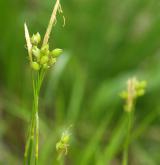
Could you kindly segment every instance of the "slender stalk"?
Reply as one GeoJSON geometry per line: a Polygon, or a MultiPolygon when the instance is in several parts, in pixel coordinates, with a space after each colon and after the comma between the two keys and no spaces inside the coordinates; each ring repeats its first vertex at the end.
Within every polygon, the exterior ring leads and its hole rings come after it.
{"type": "Polygon", "coordinates": [[[36,138],[35,143],[35,165],[39,164],[38,163],[39,147],[39,120],[38,111],[39,99],[39,95],[40,91],[44,76],[45,73],[44,70],[41,70],[39,74],[38,72],[36,88],[37,92],[36,90],[36,95],[34,101],[35,99],[35,122],[34,120],[35,124],[35,134],[36,138]]]}
{"type": "Polygon", "coordinates": [[[128,153],[129,148],[129,144],[131,139],[131,135],[133,124],[133,115],[134,111],[132,109],[132,111],[127,113],[128,124],[127,125],[127,133],[124,146],[123,156],[123,160],[122,165],[128,165],[128,155],[129,151],[128,153]]]}
{"type": "Polygon", "coordinates": [[[58,160],[58,164],[60,165],[64,165],[65,164],[64,161],[64,157],[63,156],[58,160]]]}
{"type": "Polygon", "coordinates": [[[38,148],[39,144],[39,121],[38,112],[36,112],[36,144],[35,157],[35,164],[37,165],[38,163],[38,150],[39,146],[38,148]]]}
{"type": "Polygon", "coordinates": [[[39,135],[39,122],[38,111],[39,99],[39,95],[41,87],[45,73],[44,70],[40,70],[37,74],[34,75],[32,72],[33,89],[33,106],[31,119],[29,132],[26,145],[25,148],[24,160],[25,160],[24,164],[26,165],[30,165],[32,161],[32,157],[33,149],[34,149],[35,158],[35,164],[37,165],[38,163],[38,157],[39,135]],[[34,148],[33,145],[35,139],[35,150],[34,148]]]}

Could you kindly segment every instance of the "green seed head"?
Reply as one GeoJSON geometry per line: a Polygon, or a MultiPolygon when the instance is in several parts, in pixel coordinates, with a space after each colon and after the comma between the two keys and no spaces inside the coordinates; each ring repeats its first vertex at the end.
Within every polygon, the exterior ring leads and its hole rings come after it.
{"type": "Polygon", "coordinates": [[[133,110],[135,102],[137,98],[144,95],[145,94],[146,86],[147,85],[146,81],[139,81],[134,77],[130,79],[127,82],[127,88],[126,90],[122,92],[120,96],[127,101],[126,102],[126,103],[124,107],[125,111],[130,112],[133,110]]]}
{"type": "Polygon", "coordinates": [[[145,89],[147,85],[147,82],[145,81],[140,81],[136,87],[138,89],[145,89]]]}
{"type": "Polygon", "coordinates": [[[60,143],[59,141],[56,145],[56,150],[59,151],[62,147],[61,141],[60,143]]]}
{"type": "Polygon", "coordinates": [[[38,71],[40,69],[40,65],[36,62],[32,62],[31,65],[32,69],[36,71],[38,71]]]}
{"type": "Polygon", "coordinates": [[[49,45],[47,44],[43,46],[42,45],[41,51],[42,55],[48,55],[49,53],[49,45]]]}
{"type": "Polygon", "coordinates": [[[64,134],[62,137],[61,141],[66,144],[68,143],[70,139],[70,135],[68,134],[64,134]]]}
{"type": "Polygon", "coordinates": [[[56,58],[50,58],[49,63],[50,66],[55,64],[56,62],[56,58]]]}
{"type": "Polygon", "coordinates": [[[41,39],[41,37],[39,33],[37,32],[35,35],[34,33],[31,39],[31,43],[34,45],[38,45],[40,43],[41,39]]]}
{"type": "Polygon", "coordinates": [[[57,57],[62,54],[63,50],[58,48],[54,49],[51,53],[52,58],[53,57],[57,57]]]}
{"type": "Polygon", "coordinates": [[[48,62],[49,59],[48,56],[44,55],[46,56],[42,56],[40,60],[40,64],[44,64],[48,62]]]}
{"type": "Polygon", "coordinates": [[[68,151],[69,144],[70,136],[66,131],[65,133],[63,133],[61,138],[59,142],[56,143],[56,149],[60,156],[61,155],[66,155],[68,151]]]}
{"type": "Polygon", "coordinates": [[[145,90],[143,89],[139,89],[137,92],[137,96],[143,96],[145,94],[145,90]]]}
{"type": "Polygon", "coordinates": [[[48,64],[44,63],[46,64],[43,64],[43,69],[48,69],[49,68],[48,64]]]}

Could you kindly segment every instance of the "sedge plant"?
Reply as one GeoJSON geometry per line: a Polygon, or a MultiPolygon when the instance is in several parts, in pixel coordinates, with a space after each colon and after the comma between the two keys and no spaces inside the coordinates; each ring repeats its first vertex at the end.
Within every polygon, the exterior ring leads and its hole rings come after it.
{"type": "Polygon", "coordinates": [[[139,81],[134,77],[127,81],[127,89],[123,91],[122,90],[121,96],[125,101],[124,109],[126,113],[127,117],[127,131],[125,139],[123,154],[123,156],[122,165],[128,165],[128,151],[131,138],[132,129],[134,124],[134,116],[135,106],[137,98],[143,96],[145,94],[146,82],[147,81],[139,81]]]}
{"type": "MultiPolygon", "coordinates": [[[[42,36],[38,32],[31,37],[30,36],[28,28],[25,22],[24,26],[25,34],[25,35],[28,53],[29,57],[29,61],[31,69],[33,88],[33,105],[30,123],[25,147],[24,158],[24,164],[27,165],[33,164],[37,165],[38,164],[39,140],[39,117],[38,113],[39,109],[39,97],[42,84],[46,73],[48,69],[52,67],[56,62],[57,57],[62,53],[62,49],[57,48],[52,50],[50,50],[48,41],[51,33],[52,28],[56,21],[56,18],[57,12],[62,13],[61,5],[59,0],[56,0],[56,2],[50,19],[43,41],[41,37],[42,36]]],[[[67,139],[65,135],[62,139],[62,141],[68,142],[68,137],[67,139]]],[[[64,146],[67,148],[67,145],[64,146]]]]}

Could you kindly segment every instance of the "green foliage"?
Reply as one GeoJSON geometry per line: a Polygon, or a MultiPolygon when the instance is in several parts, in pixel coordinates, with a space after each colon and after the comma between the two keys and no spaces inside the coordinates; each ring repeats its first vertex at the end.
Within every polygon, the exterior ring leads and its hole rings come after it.
{"type": "MultiPolygon", "coordinates": [[[[55,146],[65,125],[74,124],[73,136],[67,158],[63,160],[69,164],[93,164],[98,165],[109,164],[121,164],[122,151],[126,127],[126,122],[123,110],[123,103],[118,95],[124,88],[126,80],[130,77],[135,75],[139,79],[144,79],[148,82],[145,97],[140,97],[136,107],[135,115],[136,119],[132,137],[134,144],[130,146],[129,157],[129,161],[138,165],[143,165],[160,164],[159,125],[160,124],[159,115],[160,110],[159,106],[160,62],[159,58],[160,30],[160,18],[159,7],[160,3],[156,0],[151,1],[143,0],[114,0],[110,1],[102,0],[88,0],[84,1],[80,0],[75,1],[70,0],[61,2],[64,10],[64,14],[66,18],[66,26],[62,27],[62,20],[61,15],[50,39],[50,50],[59,46],[64,48],[64,53],[58,58],[54,67],[51,67],[49,74],[42,88],[43,99],[40,96],[40,108],[39,112],[40,132],[40,142],[39,165],[49,164],[57,164],[57,155],[55,146]]],[[[22,164],[23,157],[25,134],[31,113],[31,97],[32,93],[30,77],[30,72],[27,62],[24,37],[23,25],[24,21],[28,22],[30,31],[39,31],[40,35],[44,33],[54,2],[47,0],[33,1],[18,0],[14,1],[0,1],[1,10],[0,13],[0,18],[3,22],[0,27],[0,74],[0,119],[0,164],[22,164]]],[[[39,51],[35,48],[34,52],[35,58],[39,56],[39,51]]],[[[36,48],[40,49],[39,44],[36,48]]]]}

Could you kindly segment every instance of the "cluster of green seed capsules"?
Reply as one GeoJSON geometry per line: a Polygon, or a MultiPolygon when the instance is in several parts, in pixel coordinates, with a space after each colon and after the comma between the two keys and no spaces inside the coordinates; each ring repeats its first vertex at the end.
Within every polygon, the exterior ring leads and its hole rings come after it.
{"type": "Polygon", "coordinates": [[[126,100],[126,105],[124,107],[125,111],[129,112],[132,111],[134,105],[137,98],[143,96],[145,93],[146,88],[147,84],[147,82],[145,81],[139,81],[134,77],[130,79],[127,82],[127,89],[121,92],[120,96],[125,100],[126,100]]]}
{"type": "Polygon", "coordinates": [[[31,49],[32,53],[32,59],[31,66],[33,70],[37,71],[41,69],[47,69],[54,65],[56,62],[56,58],[60,55],[62,54],[62,49],[57,48],[51,51],[49,49],[49,44],[46,44],[44,45],[40,48],[38,47],[41,41],[41,37],[39,33],[38,32],[35,34],[33,34],[32,38],[31,36],[32,51],[31,49]]]}
{"type": "Polygon", "coordinates": [[[56,143],[56,149],[59,154],[58,159],[62,156],[65,155],[67,155],[68,151],[69,144],[70,138],[70,133],[67,131],[63,132],[63,133],[60,140],[58,140],[60,141],[56,143]]]}

